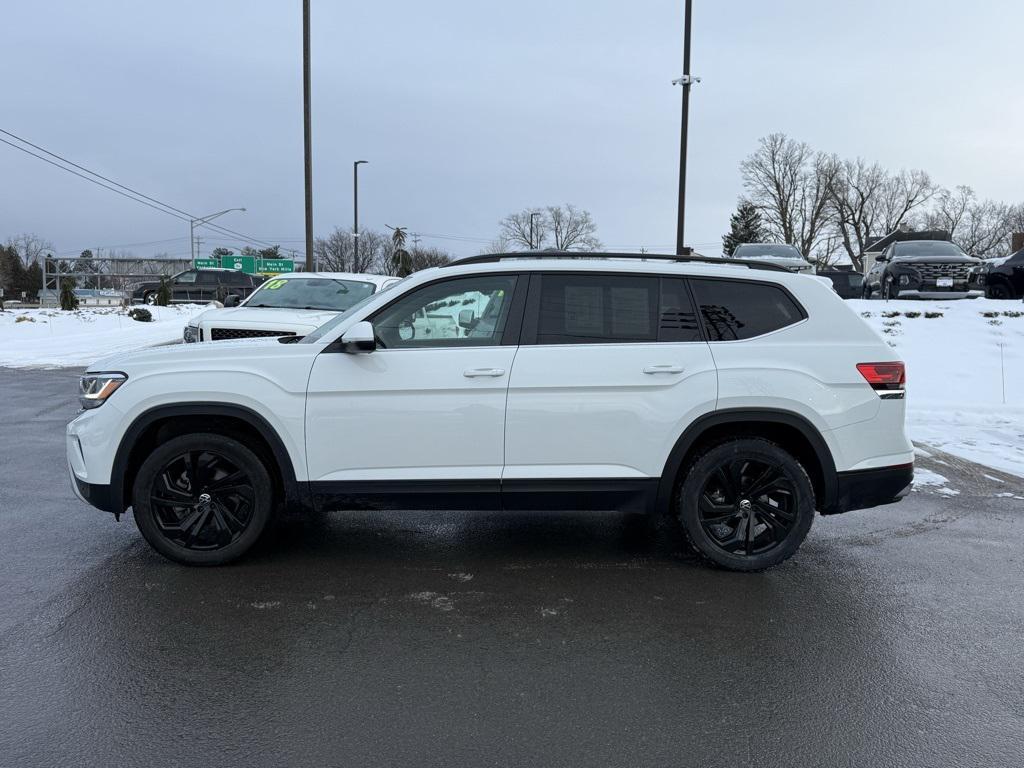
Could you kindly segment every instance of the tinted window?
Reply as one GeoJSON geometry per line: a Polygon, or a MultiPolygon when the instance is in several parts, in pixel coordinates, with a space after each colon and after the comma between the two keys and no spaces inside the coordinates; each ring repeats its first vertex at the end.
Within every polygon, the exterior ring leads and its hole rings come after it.
{"type": "Polygon", "coordinates": [[[696,317],[684,280],[626,275],[547,274],[542,277],[537,336],[537,344],[632,343],[663,341],[689,341],[700,340],[696,317]]]}
{"type": "Polygon", "coordinates": [[[190,284],[196,282],[197,273],[194,271],[187,271],[181,273],[173,279],[175,283],[190,284]]]}
{"type": "Polygon", "coordinates": [[[549,274],[542,277],[537,344],[564,344],[656,341],[660,280],[655,277],[614,276],[570,274],[561,275],[549,274]]]}
{"type": "Polygon", "coordinates": [[[692,279],[690,283],[694,291],[709,341],[726,341],[747,339],[774,331],[800,321],[804,316],[802,310],[786,292],[774,285],[736,281],[692,279]]]}
{"type": "Polygon", "coordinates": [[[517,278],[510,275],[481,275],[434,283],[415,290],[379,312],[372,319],[379,344],[385,348],[402,348],[468,346],[491,346],[500,344],[507,322],[517,278]]]}
{"type": "Polygon", "coordinates": [[[212,272],[199,272],[196,282],[203,285],[216,285],[218,281],[217,278],[217,274],[212,272]]]}
{"type": "Polygon", "coordinates": [[[737,246],[733,253],[733,258],[741,258],[756,259],[760,257],[768,257],[798,259],[803,258],[799,250],[795,246],[786,244],[742,244],[737,246]]]}

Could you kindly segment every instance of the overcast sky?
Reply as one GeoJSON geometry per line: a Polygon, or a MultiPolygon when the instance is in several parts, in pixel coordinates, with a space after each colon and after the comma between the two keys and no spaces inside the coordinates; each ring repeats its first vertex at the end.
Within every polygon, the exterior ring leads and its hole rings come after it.
{"type": "MultiPolygon", "coordinates": [[[[501,216],[526,207],[571,202],[592,211],[607,247],[672,249],[675,235],[680,91],[669,83],[681,73],[682,0],[550,0],[430,2],[312,0],[315,232],[352,224],[352,160],[370,160],[360,171],[360,219],[363,227],[406,226],[412,231],[478,240],[424,238],[424,242],[467,255],[494,237],[501,216]]],[[[763,135],[777,130],[843,156],[864,156],[892,168],[923,168],[943,185],[969,184],[983,197],[1018,201],[1024,198],[1024,103],[1021,92],[1024,4],[1002,1],[872,0],[840,4],[818,0],[694,0],[693,71],[704,79],[692,96],[687,241],[715,253],[741,190],[738,165],[763,135]]],[[[3,3],[4,45],[0,70],[0,127],[184,210],[200,214],[241,205],[249,210],[221,218],[223,225],[301,251],[303,246],[301,34],[301,0],[8,2],[3,3]]],[[[46,237],[63,254],[91,247],[166,241],[130,248],[136,253],[188,253],[188,226],[0,144],[0,241],[24,231],[46,237]]]]}

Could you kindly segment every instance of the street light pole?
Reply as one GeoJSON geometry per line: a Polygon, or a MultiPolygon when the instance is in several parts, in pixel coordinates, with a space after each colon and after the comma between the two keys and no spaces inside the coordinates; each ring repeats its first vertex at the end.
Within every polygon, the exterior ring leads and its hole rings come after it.
{"type": "Polygon", "coordinates": [[[676,254],[683,255],[687,250],[684,244],[686,177],[689,101],[691,85],[696,82],[700,82],[700,78],[690,77],[692,0],[685,0],[684,23],[685,24],[683,74],[681,78],[673,81],[673,85],[678,84],[683,86],[680,144],[679,185],[677,225],[676,254]]]}
{"type": "Polygon", "coordinates": [[[190,219],[190,249],[193,263],[196,257],[195,227],[206,223],[227,213],[236,211],[243,212],[247,211],[245,207],[236,207],[227,209],[201,217],[190,219]]]}
{"type": "Polygon", "coordinates": [[[303,0],[303,108],[304,130],[304,173],[305,195],[305,243],[306,249],[305,272],[313,271],[313,222],[312,199],[312,179],[311,102],[310,45],[310,0],[303,0]]]}
{"type": "Polygon", "coordinates": [[[354,205],[354,221],[353,228],[354,248],[353,271],[355,271],[359,265],[359,238],[358,215],[358,165],[368,163],[368,161],[362,160],[358,160],[353,162],[354,205]]]}
{"type": "Polygon", "coordinates": [[[530,246],[530,250],[535,250],[534,235],[534,218],[540,214],[536,212],[530,212],[530,232],[529,236],[530,246]]]}

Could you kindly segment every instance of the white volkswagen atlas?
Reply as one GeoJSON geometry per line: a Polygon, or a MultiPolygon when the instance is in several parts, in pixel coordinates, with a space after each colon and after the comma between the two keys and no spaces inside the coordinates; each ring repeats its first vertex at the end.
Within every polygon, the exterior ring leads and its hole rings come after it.
{"type": "Polygon", "coordinates": [[[247,552],[281,508],[608,509],[668,514],[678,521],[695,550],[716,565],[745,572],[775,565],[797,552],[817,513],[828,515],[897,501],[910,491],[914,451],[904,432],[904,367],[889,346],[822,281],[771,264],[680,256],[521,253],[479,256],[419,272],[383,293],[373,293],[301,339],[261,339],[149,349],[99,360],[80,380],[82,412],[67,428],[67,457],[78,497],[119,517],[129,506],[145,539],[166,557],[188,564],[222,564],[247,552]]]}

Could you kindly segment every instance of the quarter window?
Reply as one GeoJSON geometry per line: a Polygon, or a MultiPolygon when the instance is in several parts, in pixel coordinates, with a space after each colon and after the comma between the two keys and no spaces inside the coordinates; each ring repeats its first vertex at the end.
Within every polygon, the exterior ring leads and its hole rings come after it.
{"type": "Polygon", "coordinates": [[[491,346],[499,345],[507,323],[517,277],[513,275],[482,275],[445,281],[425,286],[410,293],[378,313],[372,320],[379,345],[391,349],[432,347],[491,346]]]}
{"type": "Polygon", "coordinates": [[[709,341],[727,341],[748,339],[786,327],[804,319],[805,313],[788,294],[778,286],[766,284],[741,281],[690,279],[709,341]]]}

